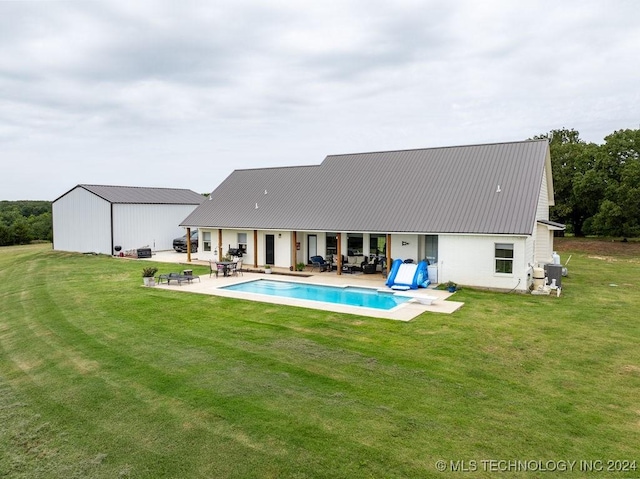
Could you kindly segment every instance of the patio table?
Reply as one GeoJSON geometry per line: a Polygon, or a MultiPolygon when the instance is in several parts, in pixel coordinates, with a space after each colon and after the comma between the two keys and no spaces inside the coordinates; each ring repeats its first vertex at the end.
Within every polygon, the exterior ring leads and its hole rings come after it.
{"type": "Polygon", "coordinates": [[[217,262],[218,265],[222,265],[223,267],[223,277],[227,277],[232,268],[230,268],[231,265],[235,265],[238,263],[231,261],[223,261],[221,262],[217,262]]]}

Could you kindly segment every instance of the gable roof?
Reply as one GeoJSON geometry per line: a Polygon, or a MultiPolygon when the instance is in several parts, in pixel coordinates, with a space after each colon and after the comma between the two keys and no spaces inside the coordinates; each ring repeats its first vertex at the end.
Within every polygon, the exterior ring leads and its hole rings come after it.
{"type": "MultiPolygon", "coordinates": [[[[96,195],[110,203],[117,204],[172,204],[199,205],[205,198],[201,195],[189,189],[141,187],[98,185],[79,184],[70,191],[76,188],[82,188],[96,195]]],[[[68,192],[58,198],[65,196],[68,192]]]]}
{"type": "Polygon", "coordinates": [[[204,202],[182,222],[182,226],[222,228],[399,233],[416,233],[531,234],[535,223],[536,208],[549,149],[547,139],[518,142],[327,156],[321,165],[309,166],[236,170],[213,191],[209,201],[204,202]]]}

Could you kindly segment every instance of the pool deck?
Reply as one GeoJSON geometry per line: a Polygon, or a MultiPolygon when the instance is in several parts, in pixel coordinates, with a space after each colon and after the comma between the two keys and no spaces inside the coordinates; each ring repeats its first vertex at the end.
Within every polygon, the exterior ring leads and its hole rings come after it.
{"type": "MultiPolygon", "coordinates": [[[[206,294],[276,304],[281,304],[328,311],[403,321],[409,321],[426,312],[443,313],[451,314],[465,303],[447,300],[455,293],[434,289],[432,287],[406,291],[415,297],[429,296],[438,298],[430,305],[423,304],[414,299],[389,310],[382,310],[307,300],[254,294],[226,290],[220,288],[234,284],[259,279],[317,284],[319,285],[367,287],[391,292],[392,290],[384,285],[384,279],[381,274],[343,274],[339,275],[335,272],[312,272],[308,270],[299,275],[275,268],[270,276],[262,272],[244,272],[238,276],[220,277],[205,275],[200,275],[200,281],[156,285],[155,288],[194,293],[206,294]]],[[[208,261],[197,260],[197,255],[192,255],[191,263],[186,262],[186,254],[170,251],[153,253],[152,258],[143,260],[179,264],[180,267],[161,269],[159,274],[188,269],[190,265],[209,265],[208,261]]]]}

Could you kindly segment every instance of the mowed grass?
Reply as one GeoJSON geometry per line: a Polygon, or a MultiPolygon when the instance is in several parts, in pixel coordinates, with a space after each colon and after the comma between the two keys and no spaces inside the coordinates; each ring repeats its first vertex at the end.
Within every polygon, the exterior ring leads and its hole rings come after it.
{"type": "MultiPolygon", "coordinates": [[[[572,254],[561,298],[499,293],[465,289],[455,294],[466,305],[453,315],[425,314],[408,323],[142,287],[141,262],[52,251],[48,245],[0,248],[0,477],[23,478],[186,478],[339,478],[520,477],[554,477],[553,473],[519,470],[500,473],[490,470],[485,460],[568,461],[640,461],[640,254],[607,255],[605,242],[602,253],[560,250],[564,261],[572,254]],[[477,461],[473,474],[452,470],[451,461],[477,461]],[[445,460],[445,472],[437,471],[437,460],[445,460]]],[[[577,464],[560,477],[639,477],[640,471],[584,473],[577,464]]]]}

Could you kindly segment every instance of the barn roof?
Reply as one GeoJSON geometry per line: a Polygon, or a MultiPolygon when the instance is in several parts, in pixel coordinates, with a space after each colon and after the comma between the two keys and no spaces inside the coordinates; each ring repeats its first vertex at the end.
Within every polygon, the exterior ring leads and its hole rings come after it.
{"type": "MultiPolygon", "coordinates": [[[[204,200],[203,196],[191,190],[187,189],[144,187],[98,185],[80,184],[72,189],[81,188],[90,192],[111,203],[118,204],[173,204],[198,205],[204,200]]],[[[65,196],[68,192],[60,197],[65,196]]]]}

